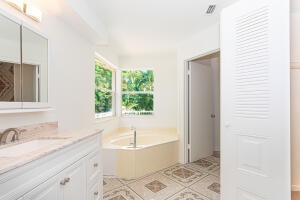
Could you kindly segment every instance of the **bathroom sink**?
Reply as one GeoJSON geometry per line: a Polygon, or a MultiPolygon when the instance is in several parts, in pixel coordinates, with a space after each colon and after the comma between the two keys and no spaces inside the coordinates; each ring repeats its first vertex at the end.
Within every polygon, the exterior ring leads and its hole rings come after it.
{"type": "Polygon", "coordinates": [[[0,149],[0,157],[16,157],[28,154],[29,153],[43,148],[57,143],[57,142],[62,140],[57,139],[37,139],[35,140],[30,141],[23,143],[17,144],[9,147],[0,149]]]}

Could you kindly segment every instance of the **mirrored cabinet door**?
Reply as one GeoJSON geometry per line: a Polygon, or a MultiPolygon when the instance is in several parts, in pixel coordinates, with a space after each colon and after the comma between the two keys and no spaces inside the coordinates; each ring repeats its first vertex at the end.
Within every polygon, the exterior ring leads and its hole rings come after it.
{"type": "Polygon", "coordinates": [[[22,25],[22,99],[24,107],[38,107],[39,105],[43,105],[48,102],[48,40],[44,37],[38,34],[26,27],[22,25]]]}
{"type": "Polygon", "coordinates": [[[21,103],[21,53],[20,43],[21,39],[20,26],[19,24],[0,14],[0,108],[3,109],[21,108],[22,104],[21,103]]]}
{"type": "MultiPolygon", "coordinates": [[[[49,106],[48,103],[48,39],[20,21],[12,18],[5,14],[0,9],[0,114],[2,110],[20,109],[27,108],[45,108],[49,106]]],[[[6,110],[2,113],[7,113],[6,110]]]]}

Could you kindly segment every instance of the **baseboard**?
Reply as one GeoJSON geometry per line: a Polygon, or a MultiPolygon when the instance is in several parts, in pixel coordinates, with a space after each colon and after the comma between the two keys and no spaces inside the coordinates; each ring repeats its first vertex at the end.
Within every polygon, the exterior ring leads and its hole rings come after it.
{"type": "Polygon", "coordinates": [[[220,151],[214,151],[213,154],[213,156],[220,158],[220,151]]]}
{"type": "Polygon", "coordinates": [[[292,185],[292,191],[300,191],[300,185],[292,185]]]}
{"type": "Polygon", "coordinates": [[[291,65],[291,69],[300,69],[300,62],[298,61],[293,61],[295,62],[291,62],[290,67],[291,65]]]}

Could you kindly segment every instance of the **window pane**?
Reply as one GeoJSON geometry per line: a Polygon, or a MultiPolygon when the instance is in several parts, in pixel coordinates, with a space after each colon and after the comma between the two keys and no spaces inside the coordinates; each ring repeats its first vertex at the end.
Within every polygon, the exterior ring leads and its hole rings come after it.
{"type": "Polygon", "coordinates": [[[151,115],[153,112],[153,94],[123,94],[122,97],[122,114],[129,115],[147,115],[147,114],[151,115]]]}
{"type": "Polygon", "coordinates": [[[95,80],[96,88],[103,88],[111,90],[112,88],[112,71],[109,69],[105,68],[102,66],[100,65],[102,64],[96,61],[95,64],[95,80]]]}
{"type": "Polygon", "coordinates": [[[133,71],[128,70],[130,71],[122,71],[122,91],[132,92],[133,91],[137,91],[152,92],[154,89],[154,78],[153,71],[151,70],[139,70],[133,71]]]}
{"type": "Polygon", "coordinates": [[[95,90],[95,113],[100,113],[111,112],[112,110],[112,93],[110,92],[104,92],[99,90],[95,90]]]}

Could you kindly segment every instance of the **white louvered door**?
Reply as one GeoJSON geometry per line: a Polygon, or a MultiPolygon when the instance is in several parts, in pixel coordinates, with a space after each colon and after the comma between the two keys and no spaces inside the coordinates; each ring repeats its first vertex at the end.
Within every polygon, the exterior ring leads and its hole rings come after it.
{"type": "Polygon", "coordinates": [[[289,70],[289,0],[242,0],[223,10],[221,17],[221,196],[222,200],[290,200],[290,114],[289,105],[290,101],[289,70]]]}

